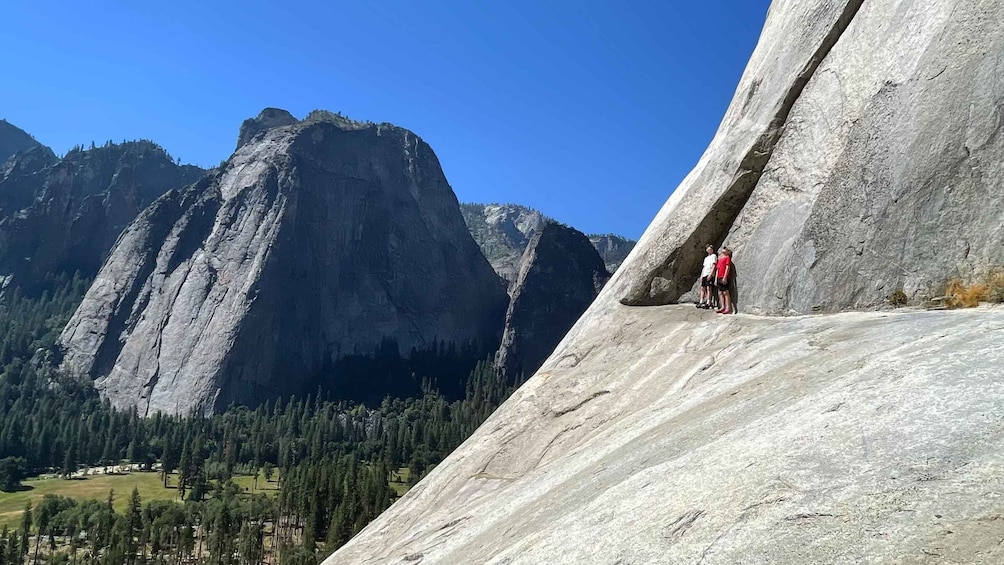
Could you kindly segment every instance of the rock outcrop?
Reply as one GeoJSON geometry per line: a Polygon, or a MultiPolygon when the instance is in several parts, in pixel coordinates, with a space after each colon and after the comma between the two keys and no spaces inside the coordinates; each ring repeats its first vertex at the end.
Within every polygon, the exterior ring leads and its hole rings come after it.
{"type": "Polygon", "coordinates": [[[0,119],[0,166],[9,158],[19,152],[33,148],[41,145],[31,135],[3,119],[0,119]]]}
{"type": "MultiPolygon", "coordinates": [[[[510,292],[519,272],[523,253],[534,233],[543,226],[554,221],[537,210],[516,204],[492,204],[462,203],[461,207],[465,220],[472,235],[484,254],[498,274],[510,284],[510,292]]],[[[587,237],[603,259],[607,270],[612,273],[619,267],[636,242],[615,234],[594,234],[587,237]]]]}
{"type": "Polygon", "coordinates": [[[511,289],[520,271],[520,262],[527,246],[535,231],[553,221],[538,211],[524,206],[512,204],[489,204],[463,203],[461,207],[465,221],[473,237],[497,274],[507,281],[511,289]]]}
{"type": "Polygon", "coordinates": [[[533,235],[522,256],[519,273],[513,285],[500,349],[496,358],[496,365],[510,381],[534,374],[579,317],[591,304],[610,276],[596,250],[583,233],[552,221],[540,227],[533,235]]]}
{"type": "Polygon", "coordinates": [[[696,282],[704,243],[725,243],[734,249],[744,310],[765,313],[807,313],[876,306],[898,287],[917,300],[936,295],[949,277],[969,277],[1004,262],[1004,223],[1000,214],[986,213],[1004,206],[998,166],[1004,159],[1000,98],[1004,90],[998,75],[1003,27],[995,23],[1003,8],[999,3],[946,0],[920,4],[891,0],[868,2],[775,2],[771,20],[713,143],[657,217],[621,291],[625,305],[666,304],[681,298],[696,282]],[[789,43],[773,33],[797,21],[805,29],[788,29],[789,43]]]}
{"type": "Polygon", "coordinates": [[[707,152],[670,199],[612,279],[536,374],[470,438],[412,490],[324,563],[438,563],[681,563],[1004,562],[1001,497],[1004,485],[1000,366],[1004,366],[1004,312],[999,307],[964,311],[849,312],[795,317],[720,316],[683,305],[666,305],[688,294],[697,278],[703,244],[725,242],[735,249],[743,311],[786,313],[841,310],[879,304],[889,289],[901,285],[912,295],[947,277],[1002,263],[1002,130],[1004,4],[988,0],[775,0],[735,98],[707,152]]]}
{"type": "Polygon", "coordinates": [[[41,188],[45,184],[44,171],[59,160],[48,147],[38,145],[21,151],[17,155],[10,158],[0,166],[0,222],[10,222],[8,218],[14,216],[20,211],[30,206],[35,200],[41,188]]]}
{"type": "Polygon", "coordinates": [[[286,126],[295,124],[298,120],[286,110],[274,108],[265,108],[254,118],[247,119],[241,124],[237,144],[237,149],[253,139],[257,135],[262,132],[277,127],[286,126]]]}
{"type": "Polygon", "coordinates": [[[588,237],[591,243],[600,255],[604,262],[606,269],[611,273],[616,271],[633,248],[637,242],[633,240],[614,234],[590,234],[588,237]]]}
{"type": "Polygon", "coordinates": [[[194,186],[162,196],[126,229],[62,335],[65,369],[94,380],[98,389],[117,406],[139,405],[141,413],[211,411],[236,403],[251,404],[297,392],[307,392],[340,379],[340,361],[350,356],[358,360],[390,345],[403,356],[440,343],[475,344],[491,351],[498,343],[508,295],[468,232],[455,197],[431,148],[413,133],[395,126],[358,123],[319,111],[300,123],[266,129],[241,146],[222,168],[194,186]]]}
{"type": "Polygon", "coordinates": [[[62,160],[57,160],[48,148],[37,145],[14,156],[6,162],[0,175],[0,276],[9,277],[18,285],[30,288],[51,273],[80,271],[86,277],[94,276],[119,234],[146,206],[168,191],[194,182],[205,173],[197,167],[177,165],[163,149],[150,142],[140,141],[69,152],[62,160]]]}

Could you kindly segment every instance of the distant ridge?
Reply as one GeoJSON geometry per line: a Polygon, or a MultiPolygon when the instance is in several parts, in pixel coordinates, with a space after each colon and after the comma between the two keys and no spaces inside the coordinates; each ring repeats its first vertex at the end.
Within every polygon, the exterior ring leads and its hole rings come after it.
{"type": "MultiPolygon", "coordinates": [[[[510,203],[461,203],[461,210],[472,235],[497,273],[511,284],[515,280],[519,270],[520,259],[534,232],[544,225],[556,221],[537,210],[526,206],[510,203]]],[[[609,272],[615,271],[635,243],[633,240],[614,234],[588,236],[593,245],[604,261],[606,268],[609,272]]]]}

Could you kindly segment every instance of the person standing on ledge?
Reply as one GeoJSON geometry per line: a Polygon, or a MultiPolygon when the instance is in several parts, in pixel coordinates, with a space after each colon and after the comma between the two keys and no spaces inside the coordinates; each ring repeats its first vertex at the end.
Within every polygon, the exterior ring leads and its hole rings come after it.
{"type": "Polygon", "coordinates": [[[696,307],[704,309],[709,309],[713,306],[718,306],[718,303],[715,285],[715,271],[718,258],[714,246],[709,244],[706,248],[707,255],[704,259],[700,279],[701,288],[699,301],[696,307]]]}
{"type": "Polygon", "coordinates": [[[717,261],[716,270],[717,286],[723,307],[715,311],[721,314],[730,314],[734,313],[731,296],[729,283],[732,273],[733,268],[731,259],[732,251],[727,247],[723,247],[721,251],[721,255],[717,261]]]}

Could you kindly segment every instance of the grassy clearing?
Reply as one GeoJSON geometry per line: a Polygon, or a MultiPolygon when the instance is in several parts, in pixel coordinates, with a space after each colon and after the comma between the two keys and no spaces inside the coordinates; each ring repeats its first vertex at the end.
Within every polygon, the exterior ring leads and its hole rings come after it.
{"type": "Polygon", "coordinates": [[[402,496],[412,487],[409,485],[410,471],[409,467],[403,467],[399,469],[391,472],[391,479],[388,484],[398,497],[402,496]]]}
{"type": "Polygon", "coordinates": [[[54,494],[73,498],[79,500],[106,500],[110,489],[115,491],[114,509],[121,512],[126,508],[129,496],[134,488],[138,488],[143,501],[177,499],[178,493],[175,488],[164,489],[159,473],[152,471],[121,474],[95,475],[80,479],[44,478],[27,479],[23,483],[25,490],[12,493],[0,493],[0,528],[4,525],[13,526],[18,525],[26,501],[30,500],[34,507],[46,494],[54,494]]]}
{"type": "Polygon", "coordinates": [[[266,494],[273,495],[278,494],[279,490],[278,486],[277,477],[273,477],[272,482],[267,482],[263,476],[259,476],[257,483],[257,487],[255,487],[255,481],[253,476],[234,476],[233,481],[245,491],[249,493],[258,494],[266,494]]]}
{"type": "MultiPolygon", "coordinates": [[[[178,491],[175,487],[177,479],[177,474],[170,475],[168,488],[164,488],[160,473],[156,471],[138,471],[129,473],[94,475],[83,478],[69,480],[49,477],[28,479],[22,482],[26,489],[12,493],[0,492],[0,529],[4,526],[18,527],[26,501],[30,500],[34,507],[46,494],[54,494],[81,500],[106,500],[110,489],[114,489],[115,495],[114,506],[117,512],[124,512],[133,488],[137,488],[143,501],[164,500],[178,500],[178,491]]],[[[255,490],[252,476],[239,476],[234,478],[234,482],[248,492],[273,495],[278,494],[278,487],[274,477],[272,482],[267,482],[260,476],[255,490]]]]}

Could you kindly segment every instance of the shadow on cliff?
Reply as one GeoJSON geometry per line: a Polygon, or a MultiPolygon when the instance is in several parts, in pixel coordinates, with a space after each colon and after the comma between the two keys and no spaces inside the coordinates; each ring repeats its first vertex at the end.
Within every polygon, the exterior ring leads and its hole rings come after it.
{"type": "Polygon", "coordinates": [[[372,406],[378,406],[385,397],[421,397],[426,390],[437,390],[450,401],[464,398],[467,381],[478,362],[491,358],[495,351],[494,347],[473,343],[459,344],[440,341],[422,348],[412,348],[405,356],[401,352],[395,339],[384,339],[372,354],[355,354],[344,356],[330,363],[309,381],[308,392],[318,391],[330,398],[360,402],[372,406]]]}

